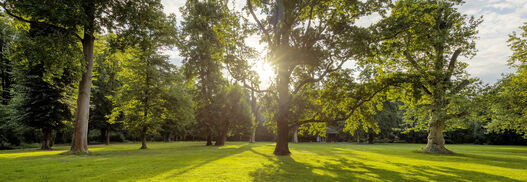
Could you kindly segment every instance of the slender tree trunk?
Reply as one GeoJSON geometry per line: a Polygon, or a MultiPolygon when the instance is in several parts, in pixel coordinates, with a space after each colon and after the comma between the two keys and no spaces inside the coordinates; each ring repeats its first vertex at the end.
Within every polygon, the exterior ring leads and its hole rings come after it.
{"type": "Polygon", "coordinates": [[[356,140],[357,144],[360,144],[360,131],[358,128],[356,131],[356,138],[357,142],[356,140]]]}
{"type": "Polygon", "coordinates": [[[42,141],[41,150],[51,150],[52,144],[52,136],[53,130],[48,128],[44,128],[43,130],[42,128],[42,141]]]}
{"type": "Polygon", "coordinates": [[[250,143],[255,143],[256,141],[255,142],[256,131],[256,127],[255,125],[252,129],[252,131],[250,139],[250,143]]]}
{"type": "Polygon", "coordinates": [[[109,145],[110,143],[110,128],[107,127],[105,131],[105,138],[106,136],[105,141],[105,145],[109,145]]]}
{"type": "Polygon", "coordinates": [[[293,143],[298,143],[299,142],[298,139],[298,126],[297,126],[293,128],[293,143]]]}
{"type": "Polygon", "coordinates": [[[277,139],[276,146],[274,152],[275,155],[289,155],[290,153],[288,146],[288,142],[289,128],[288,124],[289,104],[290,96],[289,89],[290,75],[289,66],[290,65],[283,61],[278,65],[278,78],[277,83],[279,100],[278,102],[279,108],[277,118],[277,139]]]}
{"type": "Polygon", "coordinates": [[[256,129],[258,125],[258,110],[256,104],[256,99],[254,90],[252,90],[251,95],[251,107],[253,115],[255,118],[255,122],[254,120],[253,125],[251,129],[252,130],[251,132],[250,141],[248,142],[252,143],[255,143],[256,129]]]}
{"type": "Polygon", "coordinates": [[[93,61],[94,39],[95,39],[91,33],[90,35],[91,30],[85,30],[84,37],[82,41],[83,51],[84,56],[86,64],[86,69],[79,84],[79,91],[78,95],[77,104],[76,118],[74,126],[74,140],[71,149],[74,153],[88,153],[88,127],[89,111],[90,95],[92,80],[93,61]]]}
{"type": "Polygon", "coordinates": [[[141,133],[141,137],[142,145],[140,149],[147,149],[146,136],[146,128],[143,128],[142,132],[141,133]]]}
{"type": "Polygon", "coordinates": [[[206,139],[207,141],[206,146],[212,146],[212,137],[209,133],[209,136],[208,134],[206,139]]]}

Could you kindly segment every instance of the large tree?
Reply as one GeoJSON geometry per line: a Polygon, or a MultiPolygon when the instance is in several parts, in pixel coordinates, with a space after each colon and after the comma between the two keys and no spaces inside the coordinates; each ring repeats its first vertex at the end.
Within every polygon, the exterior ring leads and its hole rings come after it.
{"type": "Polygon", "coordinates": [[[3,0],[0,2],[6,13],[18,20],[32,24],[37,24],[61,31],[73,33],[82,45],[83,64],[85,68],[82,72],[82,78],[79,83],[78,89],[77,107],[73,141],[71,149],[74,153],[88,153],[88,138],[87,140],[89,112],[90,95],[92,80],[92,74],[94,59],[94,47],[95,35],[100,32],[115,32],[124,42],[133,43],[134,37],[141,34],[143,29],[155,29],[159,24],[159,20],[164,16],[158,16],[162,10],[162,6],[159,0],[59,0],[47,1],[43,3],[39,0],[3,0]]]}
{"type": "Polygon", "coordinates": [[[244,25],[244,22],[239,14],[228,7],[228,1],[205,1],[189,0],[181,10],[183,17],[179,34],[179,45],[180,55],[184,57],[183,62],[186,76],[190,80],[196,81],[195,94],[197,126],[201,134],[206,135],[207,141],[207,145],[212,145],[212,140],[215,135],[223,135],[224,131],[217,131],[215,127],[218,113],[222,103],[215,102],[215,94],[221,92],[227,84],[226,78],[222,72],[227,66],[229,71],[233,70],[245,71],[239,65],[247,65],[245,59],[249,54],[250,50],[244,43],[249,31],[244,25]]]}
{"type": "Polygon", "coordinates": [[[291,122],[289,118],[291,111],[291,98],[309,84],[324,79],[329,73],[339,69],[346,61],[361,56],[368,48],[369,31],[355,24],[360,17],[382,10],[385,1],[379,0],[357,1],[337,1],[323,0],[319,1],[289,0],[257,1],[247,0],[247,8],[259,27],[262,40],[267,44],[269,51],[268,57],[271,63],[277,67],[277,74],[276,84],[278,99],[277,111],[274,119],[277,125],[277,141],[274,155],[286,155],[290,153],[288,146],[288,136],[291,122]],[[265,21],[259,19],[257,13],[263,13],[265,21]]]}
{"type": "Polygon", "coordinates": [[[470,58],[476,54],[475,43],[477,28],[481,20],[461,14],[455,6],[462,5],[462,1],[436,0],[429,1],[411,0],[401,0],[396,3],[392,10],[391,15],[380,22],[378,26],[383,28],[382,39],[382,44],[379,51],[379,55],[388,55],[381,59],[384,72],[402,72],[414,77],[403,86],[401,99],[406,105],[407,115],[416,114],[420,117],[404,117],[413,120],[428,121],[428,144],[422,151],[438,153],[450,153],[444,146],[443,131],[458,118],[467,113],[458,105],[463,96],[462,92],[473,80],[469,79],[465,70],[468,64],[459,60],[459,56],[464,56],[470,58]],[[418,113],[428,113],[426,116],[418,113]]]}

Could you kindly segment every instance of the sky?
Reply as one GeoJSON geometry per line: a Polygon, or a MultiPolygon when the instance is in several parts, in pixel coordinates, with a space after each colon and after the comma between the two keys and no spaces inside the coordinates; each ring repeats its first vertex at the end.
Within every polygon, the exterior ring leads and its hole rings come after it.
{"type": "MultiPolygon", "coordinates": [[[[509,73],[514,71],[506,64],[511,52],[507,45],[508,35],[516,31],[520,31],[519,27],[525,22],[527,22],[527,0],[465,0],[465,4],[458,7],[461,13],[477,17],[483,16],[483,23],[478,27],[479,31],[479,38],[476,42],[476,46],[478,50],[477,55],[470,60],[466,58],[461,58],[461,60],[469,63],[468,71],[471,76],[480,78],[483,82],[491,84],[495,83],[500,78],[503,73],[509,73]]],[[[185,0],[161,0],[165,8],[165,13],[175,13],[177,17],[182,17],[178,9],[185,4],[185,0]]],[[[271,68],[262,62],[256,64],[258,72],[263,81],[269,81],[272,77],[271,68]]],[[[259,50],[263,49],[262,45],[258,43],[259,38],[254,36],[247,39],[247,44],[252,46],[259,50]]],[[[370,16],[361,19],[360,25],[368,25],[380,19],[374,16],[370,16]]],[[[181,60],[176,50],[167,52],[173,61],[181,60]]],[[[235,6],[239,8],[245,6],[245,1],[236,1],[235,6]]]]}

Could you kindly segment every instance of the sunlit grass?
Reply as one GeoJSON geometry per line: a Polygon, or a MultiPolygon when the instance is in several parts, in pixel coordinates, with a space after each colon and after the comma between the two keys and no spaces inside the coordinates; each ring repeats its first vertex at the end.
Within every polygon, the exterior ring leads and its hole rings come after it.
{"type": "Polygon", "coordinates": [[[119,144],[107,146],[100,145],[90,146],[91,155],[76,156],[63,154],[69,147],[59,147],[52,151],[24,150],[0,151],[0,181],[366,181],[527,181],[527,147],[521,146],[450,145],[447,147],[457,153],[454,155],[436,155],[414,152],[423,145],[411,144],[380,144],[370,145],[305,143],[291,145],[292,155],[279,157],[272,155],[274,143],[263,143],[249,144],[245,142],[229,142],[224,147],[206,147],[203,142],[177,142],[175,143],[151,143],[148,150],[138,150],[140,144],[119,144]]]}

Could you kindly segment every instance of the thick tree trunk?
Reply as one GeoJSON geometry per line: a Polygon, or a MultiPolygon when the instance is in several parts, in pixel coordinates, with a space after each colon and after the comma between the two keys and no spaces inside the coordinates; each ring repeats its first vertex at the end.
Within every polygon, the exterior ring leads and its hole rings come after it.
{"type": "Polygon", "coordinates": [[[146,136],[146,132],[142,132],[141,137],[141,139],[142,145],[140,149],[147,149],[146,136]]]}
{"type": "Polygon", "coordinates": [[[450,150],[446,149],[445,145],[444,147],[445,141],[443,135],[443,131],[445,126],[443,122],[437,122],[433,123],[430,123],[429,126],[428,136],[427,139],[428,139],[426,147],[422,149],[424,152],[437,153],[452,153],[450,150]]]}
{"type": "Polygon", "coordinates": [[[106,136],[105,141],[105,145],[109,145],[110,143],[110,129],[107,127],[105,131],[105,138],[106,136]]]}
{"type": "Polygon", "coordinates": [[[74,129],[74,139],[71,151],[75,153],[88,153],[88,125],[89,113],[90,93],[92,81],[93,60],[94,40],[95,38],[88,32],[84,32],[84,37],[82,41],[83,51],[84,56],[86,64],[86,69],[79,84],[79,91],[78,95],[76,117],[74,129]]]}
{"type": "Polygon", "coordinates": [[[46,129],[42,129],[42,141],[41,150],[51,150],[52,148],[52,136],[53,130],[48,128],[44,128],[46,129]]]}
{"type": "Polygon", "coordinates": [[[206,139],[207,141],[206,146],[212,146],[212,137],[209,133],[209,136],[208,134],[206,139]]]}
{"type": "Polygon", "coordinates": [[[277,139],[276,146],[274,152],[275,155],[289,155],[290,153],[288,146],[288,142],[289,128],[288,124],[289,104],[290,97],[289,88],[290,76],[289,65],[285,62],[281,62],[278,69],[279,73],[278,74],[278,78],[277,82],[279,101],[278,100],[279,108],[277,118],[277,139]]]}
{"type": "Polygon", "coordinates": [[[226,136],[226,132],[221,132],[216,138],[215,146],[223,146],[225,144],[226,136]]]}
{"type": "Polygon", "coordinates": [[[375,135],[371,130],[368,134],[368,144],[373,144],[374,142],[375,135]]]}
{"type": "Polygon", "coordinates": [[[444,89],[438,85],[434,90],[432,97],[432,107],[430,111],[430,118],[429,122],[428,135],[427,139],[428,139],[426,147],[421,150],[425,152],[436,153],[452,153],[450,150],[446,149],[444,145],[445,143],[443,135],[443,131],[445,127],[446,110],[444,111],[445,104],[444,95],[444,89]]]}
{"type": "Polygon", "coordinates": [[[294,127],[293,130],[293,140],[292,138],[293,142],[292,140],[293,143],[298,143],[299,142],[298,139],[298,127],[294,127]]]}

